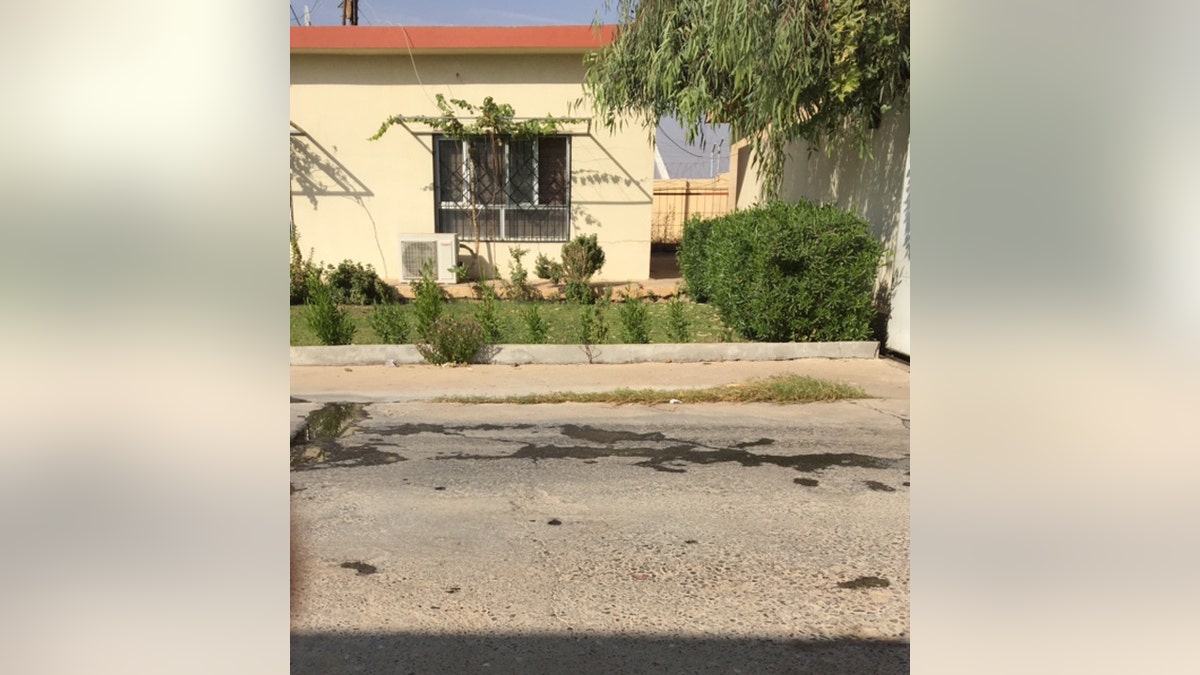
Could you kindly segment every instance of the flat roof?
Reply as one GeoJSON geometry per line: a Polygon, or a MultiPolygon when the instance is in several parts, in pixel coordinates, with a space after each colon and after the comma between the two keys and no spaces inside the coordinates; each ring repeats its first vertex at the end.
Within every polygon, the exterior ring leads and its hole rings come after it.
{"type": "Polygon", "coordinates": [[[316,53],[373,54],[388,53],[441,54],[464,53],[585,53],[611,44],[616,26],[608,24],[597,27],[589,25],[500,27],[480,26],[294,26],[290,28],[291,52],[295,54],[316,53]]]}

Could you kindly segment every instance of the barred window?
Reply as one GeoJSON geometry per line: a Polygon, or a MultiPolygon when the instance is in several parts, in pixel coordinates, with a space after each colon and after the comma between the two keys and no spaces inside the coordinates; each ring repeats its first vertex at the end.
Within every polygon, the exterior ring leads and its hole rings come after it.
{"type": "Polygon", "coordinates": [[[501,138],[497,144],[485,139],[461,141],[439,136],[435,140],[437,232],[456,233],[463,239],[474,239],[475,233],[472,216],[476,214],[481,239],[491,241],[568,241],[570,221],[569,140],[567,136],[550,136],[533,139],[501,138]]]}

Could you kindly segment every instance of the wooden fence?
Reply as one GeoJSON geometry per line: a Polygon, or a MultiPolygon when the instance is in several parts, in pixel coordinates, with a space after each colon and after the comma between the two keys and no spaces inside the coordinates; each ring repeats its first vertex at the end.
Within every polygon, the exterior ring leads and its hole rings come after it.
{"type": "Polygon", "coordinates": [[[723,215],[731,211],[730,182],[726,174],[713,179],[658,179],[654,180],[651,235],[653,243],[678,243],[682,235],[683,224],[693,216],[712,217],[723,215]]]}

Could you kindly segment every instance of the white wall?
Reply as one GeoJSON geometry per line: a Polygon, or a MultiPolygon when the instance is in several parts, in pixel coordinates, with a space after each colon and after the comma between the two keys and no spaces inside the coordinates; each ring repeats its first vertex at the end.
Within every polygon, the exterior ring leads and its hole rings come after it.
{"type": "MultiPolygon", "coordinates": [[[[829,152],[812,149],[805,142],[790,145],[779,197],[786,200],[806,199],[818,203],[831,203],[855,212],[870,223],[872,230],[891,255],[881,268],[877,281],[877,292],[890,303],[887,348],[911,356],[909,320],[909,114],[907,110],[887,117],[871,138],[872,157],[860,157],[856,148],[849,144],[838,145],[829,152]]],[[[754,168],[749,166],[748,150],[743,145],[736,163],[737,208],[747,208],[763,200],[762,182],[754,168]]]]}

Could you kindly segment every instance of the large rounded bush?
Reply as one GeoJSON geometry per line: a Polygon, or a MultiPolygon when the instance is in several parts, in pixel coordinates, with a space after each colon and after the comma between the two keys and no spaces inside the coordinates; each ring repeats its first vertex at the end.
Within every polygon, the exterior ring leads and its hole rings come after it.
{"type": "Polygon", "coordinates": [[[685,230],[679,258],[690,290],[699,279],[699,290],[716,307],[724,322],[748,340],[769,342],[864,340],[870,338],[873,314],[872,289],[881,260],[882,246],[870,233],[868,223],[857,215],[831,206],[818,206],[805,202],[793,204],[777,202],[691,225],[693,237],[685,230]]]}

